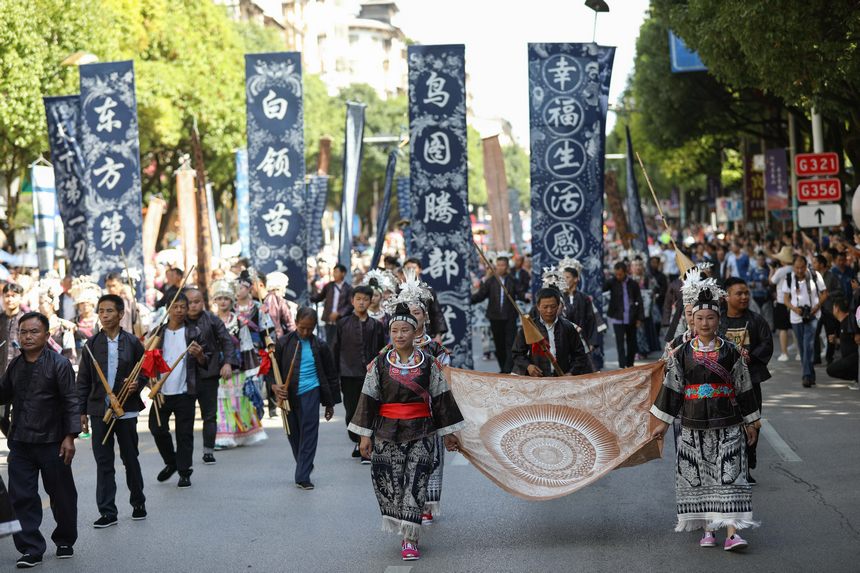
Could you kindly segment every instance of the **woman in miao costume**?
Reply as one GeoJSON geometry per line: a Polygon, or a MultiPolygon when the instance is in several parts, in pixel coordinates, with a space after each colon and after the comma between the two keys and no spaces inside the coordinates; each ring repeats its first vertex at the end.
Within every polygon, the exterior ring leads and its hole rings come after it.
{"type": "MultiPolygon", "coordinates": [[[[251,444],[265,440],[267,436],[260,421],[263,410],[263,402],[255,377],[257,366],[247,360],[247,355],[241,358],[242,369],[235,370],[229,379],[219,379],[216,442],[216,450],[251,444]]],[[[212,283],[210,296],[216,306],[216,314],[224,323],[228,332],[233,339],[234,345],[238,353],[240,346],[239,334],[241,329],[237,315],[233,310],[235,299],[234,285],[222,279],[212,283]]]]}
{"type": "Polygon", "coordinates": [[[654,438],[661,439],[676,416],[681,415],[681,432],[678,438],[675,479],[678,519],[675,531],[705,530],[700,542],[700,547],[715,547],[718,543],[714,533],[719,529],[726,527],[725,551],[734,551],[747,547],[748,543],[738,534],[738,530],[759,525],[753,519],[750,486],[748,482],[746,443],[754,443],[757,434],[752,425],[760,415],[746,363],[735,345],[717,335],[720,315],[719,298],[725,294],[712,278],[699,282],[697,295],[692,309],[695,335],[669,356],[663,386],[650,411],[660,421],[653,433],[654,438]]]}
{"type": "Polygon", "coordinates": [[[370,365],[354,417],[348,429],[361,436],[360,449],[362,455],[372,459],[372,482],[383,518],[382,529],[401,536],[401,555],[403,560],[417,560],[420,556],[417,544],[427,497],[428,482],[433,471],[437,433],[443,437],[446,449],[457,452],[460,440],[453,434],[466,425],[438,364],[434,358],[414,346],[418,324],[406,303],[399,301],[390,318],[389,329],[393,348],[380,354],[370,365]]]}

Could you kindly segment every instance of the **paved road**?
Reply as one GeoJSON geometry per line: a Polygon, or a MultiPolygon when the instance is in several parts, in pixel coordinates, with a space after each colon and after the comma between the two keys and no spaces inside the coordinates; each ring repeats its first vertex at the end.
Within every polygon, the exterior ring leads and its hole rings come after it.
{"type": "MultiPolygon", "coordinates": [[[[746,535],[752,546],[745,555],[728,554],[719,549],[699,550],[696,534],[674,533],[673,448],[669,446],[663,459],[616,472],[574,495],[548,502],[526,502],[504,493],[455,454],[446,459],[442,517],[422,535],[423,560],[409,564],[400,561],[398,539],[379,530],[380,519],[368,476],[369,468],[352,461],[340,408],[334,421],[322,424],[314,481],[318,487],[312,493],[295,489],[292,477],[294,465],[278,420],[266,420],[270,439],[256,446],[219,453],[216,466],[202,466],[198,431],[192,489],[178,490],[174,481],[160,485],[153,478],[162,466],[149,434],[141,422],[141,454],[150,519],[132,523],[129,508],[120,504],[120,524],[103,531],[89,527],[98,516],[94,502],[94,464],[88,441],[80,441],[74,469],[79,490],[80,536],[73,561],[60,562],[47,553],[43,570],[64,572],[169,571],[375,572],[666,571],[812,571],[860,571],[860,444],[860,394],[820,374],[817,389],[803,389],[798,379],[799,362],[774,363],[775,378],[765,385],[765,429],[754,493],[755,512],[763,527],[746,535]]],[[[0,540],[0,571],[11,571],[17,554],[10,539],[0,540]]],[[[50,532],[53,523],[48,511],[42,531],[50,532]]],[[[119,502],[126,497],[120,468],[119,502]]]]}

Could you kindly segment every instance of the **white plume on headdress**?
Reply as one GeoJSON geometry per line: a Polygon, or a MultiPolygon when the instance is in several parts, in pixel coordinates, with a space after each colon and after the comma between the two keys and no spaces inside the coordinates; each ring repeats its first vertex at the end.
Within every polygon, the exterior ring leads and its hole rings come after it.
{"type": "Polygon", "coordinates": [[[553,267],[544,267],[542,275],[542,287],[547,288],[549,287],[558,289],[560,292],[564,292],[568,286],[564,274],[564,267],[559,268],[553,267]]]}
{"type": "Polygon", "coordinates": [[[563,271],[568,268],[574,268],[577,272],[581,272],[583,267],[582,263],[576,259],[571,257],[564,257],[559,261],[558,266],[559,270],[563,271]]]}
{"type": "Polygon", "coordinates": [[[219,279],[212,282],[210,289],[210,296],[213,298],[226,297],[234,301],[236,297],[235,293],[235,289],[232,283],[225,279],[219,279]]]}
{"type": "MultiPolygon", "coordinates": [[[[710,291],[712,300],[717,301],[726,296],[726,292],[721,288],[715,279],[711,278],[699,279],[687,283],[686,279],[682,291],[683,301],[685,305],[690,304],[695,304],[700,295],[703,291],[710,291]]],[[[691,269],[688,273],[688,277],[693,273],[699,269],[691,269]]]]}
{"type": "Polygon", "coordinates": [[[76,304],[84,302],[89,302],[95,305],[102,294],[102,289],[94,281],[90,276],[83,275],[74,279],[70,290],[70,294],[76,304]]]}
{"type": "Polygon", "coordinates": [[[283,272],[276,271],[266,274],[266,291],[286,291],[289,284],[289,277],[283,272]]]}
{"type": "Polygon", "coordinates": [[[702,273],[712,266],[711,263],[703,262],[690,269],[686,272],[682,281],[681,292],[684,305],[693,304],[697,299],[702,287],[701,284],[704,279],[702,273]]]}
{"type": "Polygon", "coordinates": [[[428,285],[418,278],[413,269],[409,269],[404,272],[405,279],[400,285],[397,295],[390,298],[384,302],[382,306],[384,311],[392,315],[398,303],[413,304],[419,303],[423,306],[433,297],[428,285]]]}
{"type": "Polygon", "coordinates": [[[370,286],[376,290],[383,291],[396,291],[396,280],[390,271],[379,269],[372,269],[366,273],[362,282],[361,285],[366,286],[370,286]],[[375,284],[371,284],[372,280],[375,284]]]}

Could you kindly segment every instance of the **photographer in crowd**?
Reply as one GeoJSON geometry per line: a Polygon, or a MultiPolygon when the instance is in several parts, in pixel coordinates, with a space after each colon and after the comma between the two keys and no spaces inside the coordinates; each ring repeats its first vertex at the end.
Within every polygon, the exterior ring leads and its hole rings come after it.
{"type": "Polygon", "coordinates": [[[797,342],[802,364],[802,385],[807,388],[815,385],[814,356],[813,357],[814,339],[821,313],[821,306],[827,299],[828,294],[822,277],[817,273],[810,273],[806,259],[797,254],[794,258],[792,271],[780,285],[780,298],[790,312],[790,322],[797,342]]]}

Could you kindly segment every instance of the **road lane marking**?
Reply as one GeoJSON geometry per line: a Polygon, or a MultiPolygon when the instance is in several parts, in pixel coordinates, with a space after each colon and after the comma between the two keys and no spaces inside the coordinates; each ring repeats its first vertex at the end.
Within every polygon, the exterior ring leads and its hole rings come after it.
{"type": "Polygon", "coordinates": [[[761,419],[761,426],[762,424],[761,432],[773,448],[784,462],[801,462],[802,460],[798,455],[784,440],[767,420],[761,419]]]}
{"type": "Polygon", "coordinates": [[[412,566],[387,566],[383,573],[410,573],[413,568],[412,566]]]}

